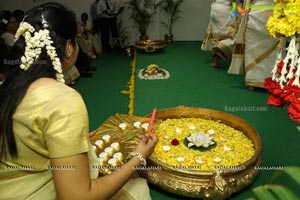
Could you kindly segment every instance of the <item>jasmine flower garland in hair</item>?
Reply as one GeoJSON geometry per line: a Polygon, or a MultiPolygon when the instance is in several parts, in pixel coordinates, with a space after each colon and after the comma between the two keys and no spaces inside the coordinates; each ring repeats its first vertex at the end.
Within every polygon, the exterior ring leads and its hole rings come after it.
{"type": "Polygon", "coordinates": [[[25,42],[26,44],[24,56],[21,57],[21,61],[22,63],[20,66],[21,69],[26,70],[27,70],[33,61],[33,60],[31,57],[31,55],[34,53],[30,52],[30,51],[32,44],[29,43],[29,41],[31,37],[31,33],[33,33],[35,29],[28,23],[26,22],[22,22],[19,27],[15,35],[15,41],[18,40],[21,35],[25,38],[25,42]]]}
{"type": "MultiPolygon", "coordinates": [[[[24,56],[21,57],[21,63],[20,68],[26,71],[30,68],[33,62],[38,59],[42,51],[42,48],[46,48],[47,53],[51,60],[54,68],[57,73],[56,74],[56,80],[63,83],[65,82],[64,80],[61,61],[60,60],[57,56],[56,49],[52,46],[53,42],[51,39],[49,30],[46,29],[40,30],[36,32],[33,26],[26,22],[21,22],[15,36],[15,41],[19,39],[20,36],[23,36],[25,38],[25,42],[26,44],[24,56]],[[31,35],[34,34],[33,36],[31,35]]],[[[44,28],[48,26],[45,21],[43,17],[42,16],[44,28]]]]}

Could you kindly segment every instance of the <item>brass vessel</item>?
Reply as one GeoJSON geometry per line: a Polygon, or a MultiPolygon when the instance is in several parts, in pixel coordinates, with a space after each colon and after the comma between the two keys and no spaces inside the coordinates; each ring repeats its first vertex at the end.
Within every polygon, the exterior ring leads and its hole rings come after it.
{"type": "Polygon", "coordinates": [[[140,49],[146,51],[147,53],[151,53],[164,48],[166,47],[166,42],[163,40],[139,40],[135,42],[135,45],[137,49],[140,49]]]}
{"type": "MultiPolygon", "coordinates": [[[[220,121],[225,124],[243,132],[253,143],[255,148],[255,153],[252,158],[238,166],[237,165],[238,170],[214,170],[208,171],[200,170],[177,169],[175,170],[170,166],[151,157],[147,161],[150,170],[143,170],[137,171],[140,175],[148,180],[152,184],[162,189],[172,193],[188,197],[208,199],[225,199],[229,197],[234,193],[244,188],[253,182],[259,171],[255,168],[261,164],[261,156],[262,144],[261,139],[257,131],[252,126],[242,119],[230,114],[223,112],[209,109],[189,107],[184,107],[182,106],[158,111],[156,114],[156,119],[162,119],[160,120],[168,119],[193,117],[220,121]]],[[[150,114],[145,117],[150,117],[150,114]]]]}

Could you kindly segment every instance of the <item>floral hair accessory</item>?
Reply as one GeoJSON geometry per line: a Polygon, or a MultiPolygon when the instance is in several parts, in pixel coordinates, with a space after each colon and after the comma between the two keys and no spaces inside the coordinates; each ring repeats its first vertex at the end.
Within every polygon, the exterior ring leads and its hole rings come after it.
{"type": "Polygon", "coordinates": [[[26,71],[30,68],[34,61],[36,61],[39,57],[42,51],[42,48],[46,48],[47,53],[51,60],[54,68],[57,73],[56,74],[56,80],[60,82],[65,83],[65,82],[62,69],[62,65],[60,60],[57,56],[56,49],[52,46],[53,42],[50,36],[50,32],[46,29],[49,27],[47,21],[45,20],[43,15],[42,14],[42,19],[43,29],[37,32],[34,27],[27,22],[21,22],[19,27],[15,35],[15,41],[19,39],[20,36],[24,36],[26,45],[24,54],[21,58],[21,63],[20,68],[26,71]]]}

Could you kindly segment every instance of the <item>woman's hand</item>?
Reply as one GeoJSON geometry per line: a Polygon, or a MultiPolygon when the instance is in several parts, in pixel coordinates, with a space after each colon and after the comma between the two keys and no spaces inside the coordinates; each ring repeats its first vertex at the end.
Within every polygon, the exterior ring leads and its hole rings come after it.
{"type": "Polygon", "coordinates": [[[88,133],[89,138],[91,138],[95,136],[96,130],[92,131],[88,133]]]}
{"type": "Polygon", "coordinates": [[[157,144],[158,140],[156,136],[152,134],[150,134],[150,137],[147,133],[146,135],[139,135],[138,138],[139,141],[137,146],[136,147],[136,152],[140,153],[142,155],[146,158],[150,156],[153,152],[156,144],[157,144]]]}

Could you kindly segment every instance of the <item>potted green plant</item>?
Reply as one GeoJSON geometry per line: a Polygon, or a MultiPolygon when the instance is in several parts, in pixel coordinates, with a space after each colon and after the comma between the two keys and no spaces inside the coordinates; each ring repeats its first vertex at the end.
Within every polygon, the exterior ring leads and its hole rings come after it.
{"type": "Polygon", "coordinates": [[[156,0],[130,0],[128,3],[131,10],[131,17],[136,25],[138,26],[138,28],[140,35],[140,40],[144,40],[149,38],[147,34],[147,31],[148,27],[152,22],[151,17],[156,13],[156,9],[158,5],[155,1],[156,0]]]}
{"type": "Polygon", "coordinates": [[[180,17],[180,13],[182,12],[180,9],[180,5],[182,4],[183,0],[162,0],[159,4],[166,16],[166,20],[161,22],[166,26],[167,30],[168,28],[168,32],[169,33],[165,34],[165,38],[166,42],[170,42],[173,41],[173,25],[180,17]]]}

